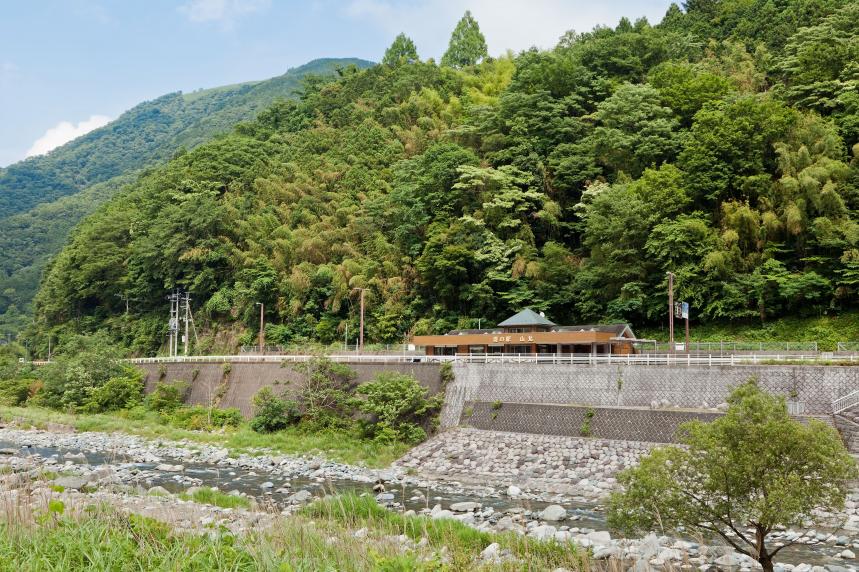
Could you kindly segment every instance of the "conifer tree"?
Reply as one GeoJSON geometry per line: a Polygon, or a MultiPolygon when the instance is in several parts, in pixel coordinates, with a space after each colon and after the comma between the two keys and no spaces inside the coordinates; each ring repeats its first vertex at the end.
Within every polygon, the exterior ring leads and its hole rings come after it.
{"type": "Polygon", "coordinates": [[[484,36],[480,31],[478,23],[473,17],[470,11],[466,11],[463,17],[458,23],[451,36],[448,48],[441,60],[441,65],[456,68],[461,68],[474,65],[488,56],[488,51],[484,36]]]}
{"type": "Polygon", "coordinates": [[[419,62],[419,57],[414,42],[408,37],[404,33],[400,33],[395,39],[391,45],[386,51],[382,60],[383,65],[393,66],[405,63],[408,64],[419,62]]]}

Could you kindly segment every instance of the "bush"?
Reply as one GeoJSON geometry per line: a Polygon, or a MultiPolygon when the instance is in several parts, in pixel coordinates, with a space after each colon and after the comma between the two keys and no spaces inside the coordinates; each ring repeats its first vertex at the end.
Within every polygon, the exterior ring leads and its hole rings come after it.
{"type": "Polygon", "coordinates": [[[210,430],[225,427],[237,427],[242,423],[243,419],[240,411],[236,408],[221,409],[217,408],[208,408],[201,406],[177,407],[170,415],[168,420],[169,424],[179,428],[193,430],[210,430]]]}
{"type": "Polygon", "coordinates": [[[297,394],[297,404],[301,413],[302,423],[318,429],[330,428],[339,429],[347,429],[354,425],[352,418],[354,411],[352,393],[357,384],[355,380],[356,374],[352,369],[345,365],[337,363],[325,357],[319,357],[293,366],[295,370],[303,374],[304,378],[297,394]]]}
{"type": "Polygon", "coordinates": [[[0,381],[0,404],[8,406],[19,406],[24,404],[32,394],[33,388],[38,386],[39,381],[32,379],[10,379],[8,380],[0,381]]]}
{"type": "Polygon", "coordinates": [[[146,397],[145,402],[147,409],[161,413],[171,413],[183,404],[183,396],[187,383],[180,381],[170,383],[158,382],[155,389],[146,397]]]}
{"type": "Polygon", "coordinates": [[[395,372],[385,372],[380,374],[372,381],[358,387],[355,393],[363,398],[355,401],[360,412],[370,415],[370,419],[363,423],[366,432],[376,440],[383,442],[401,441],[409,443],[416,443],[426,438],[425,426],[441,407],[442,399],[440,395],[428,397],[428,391],[414,377],[395,372]]]}
{"type": "Polygon", "coordinates": [[[260,433],[271,433],[285,428],[290,425],[297,423],[301,418],[297,403],[277,397],[269,387],[264,387],[253,397],[254,415],[250,422],[251,429],[260,433]]]}
{"type": "Polygon", "coordinates": [[[112,378],[127,377],[133,375],[134,369],[121,362],[124,353],[104,331],[89,335],[76,335],[65,338],[59,348],[55,361],[42,367],[40,373],[44,381],[44,387],[39,396],[39,403],[54,408],[62,408],[74,410],[85,406],[89,403],[94,391],[104,385],[112,378]]]}
{"type": "Polygon", "coordinates": [[[93,389],[89,400],[82,408],[86,413],[98,413],[130,408],[138,405],[142,402],[144,386],[142,376],[137,370],[131,370],[127,376],[110,378],[104,385],[93,389]]]}

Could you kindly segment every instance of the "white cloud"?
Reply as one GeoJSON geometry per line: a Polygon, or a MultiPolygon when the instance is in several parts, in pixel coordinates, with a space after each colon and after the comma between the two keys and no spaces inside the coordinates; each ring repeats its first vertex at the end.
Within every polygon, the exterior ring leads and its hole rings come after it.
{"type": "Polygon", "coordinates": [[[47,153],[55,148],[60,146],[95,129],[104,126],[112,120],[109,117],[101,115],[93,115],[87,119],[76,124],[66,121],[62,121],[55,126],[48,129],[43,136],[36,140],[27,152],[26,157],[41,155],[47,153]]]}
{"type": "Polygon", "coordinates": [[[243,15],[267,9],[270,4],[270,0],[192,0],[179,7],[179,11],[187,16],[191,22],[217,22],[227,27],[231,26],[237,18],[243,15]]]}
{"type": "Polygon", "coordinates": [[[403,31],[415,41],[422,57],[439,57],[446,48],[450,33],[458,20],[466,10],[470,10],[476,18],[485,37],[491,54],[498,55],[511,48],[514,52],[533,47],[552,48],[566,31],[573,29],[578,32],[590,31],[596,25],[614,26],[623,15],[633,20],[645,15],[651,23],[658,23],[670,4],[670,0],[648,0],[632,2],[596,2],[591,0],[423,0],[416,2],[396,2],[392,0],[351,0],[344,10],[346,16],[379,27],[392,37],[403,31]]]}

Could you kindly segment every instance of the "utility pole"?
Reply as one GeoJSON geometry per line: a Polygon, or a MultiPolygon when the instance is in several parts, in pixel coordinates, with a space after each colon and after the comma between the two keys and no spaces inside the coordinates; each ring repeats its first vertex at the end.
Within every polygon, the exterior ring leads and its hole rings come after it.
{"type": "Polygon", "coordinates": [[[178,339],[179,317],[179,305],[181,296],[178,289],[174,289],[172,293],[167,298],[170,302],[170,316],[168,324],[169,337],[168,344],[168,353],[170,357],[175,357],[178,353],[178,339]]]}
{"type": "Polygon", "coordinates": [[[347,320],[345,325],[344,344],[344,352],[348,351],[348,320],[347,320]]]}
{"type": "Polygon", "coordinates": [[[189,353],[189,343],[190,339],[189,334],[190,298],[190,293],[185,292],[183,300],[184,304],[184,354],[186,357],[189,353]]]}
{"type": "Polygon", "coordinates": [[[364,320],[365,298],[365,292],[366,288],[354,288],[353,291],[357,290],[360,291],[360,319],[359,340],[359,344],[358,349],[359,353],[363,352],[364,346],[364,320]]]}
{"type": "Polygon", "coordinates": [[[667,272],[668,280],[668,299],[669,321],[669,352],[673,354],[675,350],[674,339],[674,276],[675,276],[673,272],[667,272]]]}
{"type": "Polygon", "coordinates": [[[689,317],[688,304],[687,309],[685,313],[685,345],[686,353],[690,353],[690,332],[689,317]]]}
{"type": "Polygon", "coordinates": [[[264,318],[264,303],[258,301],[255,305],[260,306],[260,323],[259,342],[260,354],[265,354],[265,341],[264,318]]]}
{"type": "Polygon", "coordinates": [[[129,298],[127,294],[123,293],[116,293],[115,296],[118,297],[125,302],[125,315],[127,316],[129,312],[129,298]]]}

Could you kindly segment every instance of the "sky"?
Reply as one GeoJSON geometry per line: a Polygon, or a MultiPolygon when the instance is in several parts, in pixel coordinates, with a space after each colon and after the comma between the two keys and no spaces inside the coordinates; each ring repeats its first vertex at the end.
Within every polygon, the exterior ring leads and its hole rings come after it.
{"type": "Polygon", "coordinates": [[[598,25],[614,26],[621,17],[644,17],[657,24],[670,4],[670,0],[107,0],[0,0],[0,167],[42,153],[105,124],[138,103],[169,93],[269,78],[319,57],[358,57],[378,62],[397,33],[404,32],[415,41],[421,58],[441,58],[452,30],[466,9],[478,20],[492,56],[536,46],[549,49],[566,30],[587,31],[598,25]]]}

